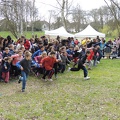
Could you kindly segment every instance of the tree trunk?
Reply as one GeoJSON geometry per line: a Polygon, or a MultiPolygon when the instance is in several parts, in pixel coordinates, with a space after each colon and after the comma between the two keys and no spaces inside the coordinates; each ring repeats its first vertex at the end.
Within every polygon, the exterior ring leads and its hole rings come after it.
{"type": "Polygon", "coordinates": [[[66,23],[64,15],[65,10],[64,12],[65,8],[65,0],[63,0],[62,3],[61,16],[62,21],[63,25],[65,28],[66,30],[66,23]]]}
{"type": "Polygon", "coordinates": [[[34,14],[35,4],[35,0],[33,0],[33,4],[32,17],[32,35],[34,35],[34,16],[35,18],[34,14]]]}
{"type": "Polygon", "coordinates": [[[21,0],[21,9],[20,22],[20,34],[23,35],[23,0],[21,0]]]}

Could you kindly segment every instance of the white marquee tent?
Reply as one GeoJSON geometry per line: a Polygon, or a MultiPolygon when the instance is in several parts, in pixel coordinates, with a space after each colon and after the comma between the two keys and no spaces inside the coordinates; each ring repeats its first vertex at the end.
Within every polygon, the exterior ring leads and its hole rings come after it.
{"type": "Polygon", "coordinates": [[[63,26],[59,28],[54,30],[49,31],[45,31],[45,35],[56,36],[60,35],[58,36],[63,37],[74,37],[74,35],[67,32],[63,26]]]}
{"type": "Polygon", "coordinates": [[[75,37],[78,38],[83,38],[87,37],[96,38],[97,36],[101,37],[105,37],[105,34],[103,33],[101,33],[97,31],[93,28],[92,29],[91,25],[88,25],[84,30],[80,32],[75,34],[75,37]]]}

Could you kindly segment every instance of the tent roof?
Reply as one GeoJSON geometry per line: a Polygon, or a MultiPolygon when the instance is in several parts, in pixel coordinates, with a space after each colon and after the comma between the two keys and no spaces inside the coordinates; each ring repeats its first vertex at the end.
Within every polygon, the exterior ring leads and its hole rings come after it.
{"type": "Polygon", "coordinates": [[[54,36],[58,36],[58,35],[62,37],[74,37],[74,35],[67,32],[63,26],[59,28],[54,30],[49,31],[45,31],[45,34],[48,35],[54,36]]]}
{"type": "Polygon", "coordinates": [[[105,34],[101,33],[97,31],[93,28],[92,29],[91,25],[88,25],[84,30],[80,32],[75,34],[75,37],[94,37],[98,36],[101,37],[105,37],[105,34]]]}

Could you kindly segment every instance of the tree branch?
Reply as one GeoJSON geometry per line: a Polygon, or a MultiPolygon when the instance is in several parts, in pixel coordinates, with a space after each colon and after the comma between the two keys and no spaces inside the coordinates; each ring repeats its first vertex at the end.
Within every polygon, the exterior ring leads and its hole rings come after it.
{"type": "Polygon", "coordinates": [[[117,7],[120,11],[120,6],[113,0],[109,0],[117,7]]]}
{"type": "Polygon", "coordinates": [[[56,0],[57,2],[60,6],[61,8],[62,6],[58,0],[56,0]]]}

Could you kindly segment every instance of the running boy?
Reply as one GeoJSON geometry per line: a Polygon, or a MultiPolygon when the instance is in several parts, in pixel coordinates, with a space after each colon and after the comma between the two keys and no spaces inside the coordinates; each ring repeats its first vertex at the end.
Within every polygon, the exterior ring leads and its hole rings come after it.
{"type": "Polygon", "coordinates": [[[85,66],[85,63],[87,58],[90,54],[90,51],[86,51],[86,53],[83,57],[79,59],[78,63],[78,67],[76,68],[70,68],[71,71],[80,71],[78,70],[82,69],[84,73],[84,79],[87,80],[91,78],[89,77],[88,76],[88,72],[85,66]]]}
{"type": "Polygon", "coordinates": [[[26,85],[26,81],[31,68],[31,62],[32,64],[31,56],[32,54],[28,51],[26,51],[25,54],[25,58],[16,64],[17,67],[21,69],[21,75],[23,75],[19,77],[19,79],[18,83],[20,83],[22,80],[22,92],[25,92],[26,85]]]}
{"type": "Polygon", "coordinates": [[[59,60],[56,59],[55,55],[56,53],[55,52],[51,52],[49,56],[44,58],[41,62],[42,66],[44,67],[46,71],[43,76],[42,79],[44,79],[46,82],[46,79],[45,79],[48,74],[48,80],[50,81],[54,81],[52,79],[53,73],[54,75],[54,71],[53,67],[55,63],[59,61],[59,60]]]}

